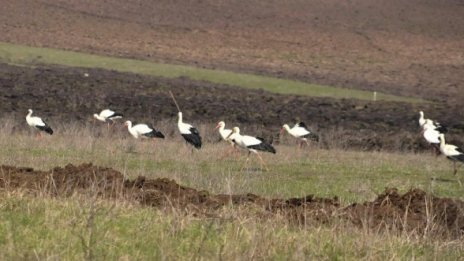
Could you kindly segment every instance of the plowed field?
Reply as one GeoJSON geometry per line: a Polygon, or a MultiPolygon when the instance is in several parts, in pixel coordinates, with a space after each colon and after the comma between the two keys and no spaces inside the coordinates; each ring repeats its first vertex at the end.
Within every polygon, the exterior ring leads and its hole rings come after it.
{"type": "Polygon", "coordinates": [[[367,150],[397,150],[416,151],[429,148],[422,138],[418,125],[419,110],[424,110],[427,118],[437,119],[452,130],[447,136],[449,142],[461,145],[464,128],[463,109],[460,105],[452,106],[439,103],[415,104],[391,102],[374,102],[345,99],[315,98],[303,96],[273,94],[265,91],[244,89],[228,86],[196,81],[187,78],[167,79],[96,69],[85,69],[61,67],[45,67],[29,68],[0,64],[0,113],[14,117],[18,130],[24,129],[24,118],[28,108],[32,108],[52,126],[65,122],[75,122],[82,125],[89,121],[101,108],[110,108],[124,113],[126,119],[138,122],[145,121],[156,123],[163,120],[176,122],[177,110],[168,93],[170,89],[177,98],[186,119],[195,124],[205,123],[213,125],[223,119],[230,129],[234,124],[243,127],[255,126],[257,130],[255,134],[262,136],[269,140],[276,140],[281,126],[285,123],[292,123],[299,119],[307,123],[310,128],[321,135],[321,146],[328,147],[336,139],[343,148],[351,148],[367,150]]]}

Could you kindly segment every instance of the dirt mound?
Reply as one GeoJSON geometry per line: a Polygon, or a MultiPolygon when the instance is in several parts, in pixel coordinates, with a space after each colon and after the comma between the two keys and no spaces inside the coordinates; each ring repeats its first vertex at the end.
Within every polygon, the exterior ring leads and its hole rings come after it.
{"type": "Polygon", "coordinates": [[[124,176],[119,172],[109,168],[96,167],[91,164],[84,164],[77,166],[69,164],[63,168],[57,167],[47,171],[37,171],[30,168],[18,168],[10,166],[0,166],[1,175],[0,182],[0,187],[13,189],[18,188],[35,191],[45,191],[54,195],[61,196],[68,196],[74,193],[83,191],[94,190],[97,194],[112,197],[119,195],[124,186],[124,176]]]}
{"type": "Polygon", "coordinates": [[[373,201],[342,207],[338,199],[320,198],[310,195],[302,198],[280,199],[266,199],[253,194],[235,195],[220,194],[216,195],[179,185],[175,181],[164,178],[151,179],[141,176],[133,180],[125,179],[121,173],[112,169],[99,167],[88,164],[83,164],[78,166],[68,165],[63,168],[58,167],[48,171],[36,171],[30,168],[20,168],[8,166],[0,166],[0,188],[13,190],[20,189],[33,193],[49,193],[56,196],[68,196],[74,193],[92,193],[100,196],[112,198],[122,198],[136,201],[147,206],[185,210],[200,216],[214,216],[217,210],[226,205],[252,205],[261,209],[270,215],[275,214],[281,214],[288,217],[289,221],[301,224],[307,224],[312,222],[325,223],[341,219],[348,221],[359,227],[366,227],[376,229],[386,229],[398,231],[412,231],[423,234],[431,232],[454,236],[462,236],[464,232],[464,202],[447,198],[440,198],[426,194],[423,190],[414,189],[402,195],[395,189],[388,189],[373,201]]]}
{"type": "Polygon", "coordinates": [[[448,229],[446,230],[463,233],[464,231],[464,202],[447,198],[440,198],[430,195],[419,189],[413,189],[402,195],[394,188],[387,189],[372,202],[366,202],[362,204],[354,204],[346,208],[347,212],[350,216],[350,218],[355,224],[372,227],[378,227],[393,228],[401,230],[415,230],[421,233],[440,230],[448,229]],[[438,225],[440,227],[433,227],[438,225]]]}

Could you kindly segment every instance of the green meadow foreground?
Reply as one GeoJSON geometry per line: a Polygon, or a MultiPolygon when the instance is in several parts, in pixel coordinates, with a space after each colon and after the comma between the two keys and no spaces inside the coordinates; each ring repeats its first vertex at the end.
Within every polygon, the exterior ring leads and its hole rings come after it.
{"type": "MultiPolygon", "coordinates": [[[[305,258],[328,259],[346,258],[351,259],[400,259],[405,258],[458,259],[464,250],[462,238],[449,237],[401,231],[363,229],[342,221],[323,224],[296,225],[283,216],[275,215],[265,218],[264,210],[249,206],[225,206],[216,217],[202,217],[174,209],[154,208],[123,200],[107,200],[90,195],[76,194],[68,198],[56,198],[44,193],[40,198],[20,190],[4,189],[0,195],[0,259],[120,259],[125,260],[148,259],[290,259],[300,260],[305,258]]],[[[452,176],[450,163],[444,157],[436,157],[428,153],[421,154],[349,151],[338,149],[324,150],[316,146],[299,151],[290,138],[285,138],[282,145],[276,145],[277,155],[263,154],[270,171],[262,172],[256,159],[243,171],[240,170],[245,153],[238,160],[233,156],[222,159],[228,143],[206,143],[202,149],[194,152],[176,135],[154,143],[136,141],[118,125],[112,134],[106,133],[106,127],[58,126],[55,135],[39,140],[27,132],[11,133],[11,125],[7,125],[0,133],[0,156],[2,164],[47,170],[57,166],[90,162],[98,166],[110,167],[132,178],[143,175],[148,178],[167,177],[182,185],[219,194],[242,194],[251,193],[270,198],[301,197],[310,194],[327,198],[337,196],[343,206],[351,203],[372,200],[387,187],[396,187],[403,193],[412,188],[419,188],[440,197],[449,197],[463,200],[464,189],[456,180],[464,175],[460,170],[458,177],[452,176]]],[[[200,130],[205,136],[219,135],[208,125],[201,125],[200,130]]]]}

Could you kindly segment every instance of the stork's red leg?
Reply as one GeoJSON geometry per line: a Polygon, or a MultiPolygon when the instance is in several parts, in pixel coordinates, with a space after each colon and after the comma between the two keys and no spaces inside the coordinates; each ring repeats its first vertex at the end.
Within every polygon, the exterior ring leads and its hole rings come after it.
{"type": "Polygon", "coordinates": [[[266,165],[264,161],[260,155],[261,154],[257,153],[256,154],[260,160],[261,164],[261,168],[262,170],[264,165],[265,170],[268,171],[269,171],[269,170],[266,165]]]}

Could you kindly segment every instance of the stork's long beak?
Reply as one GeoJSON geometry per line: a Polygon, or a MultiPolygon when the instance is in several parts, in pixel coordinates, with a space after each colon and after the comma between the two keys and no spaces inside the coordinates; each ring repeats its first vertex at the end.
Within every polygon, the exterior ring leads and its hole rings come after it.
{"type": "Polygon", "coordinates": [[[219,128],[220,127],[219,123],[214,129],[215,130],[219,128]]]}
{"type": "Polygon", "coordinates": [[[283,135],[284,133],[284,128],[281,128],[280,133],[280,135],[283,135]]]}
{"type": "Polygon", "coordinates": [[[233,133],[234,135],[234,131],[233,131],[224,139],[228,140],[230,137],[230,135],[231,137],[233,133]]]}

